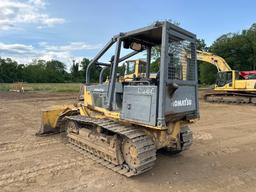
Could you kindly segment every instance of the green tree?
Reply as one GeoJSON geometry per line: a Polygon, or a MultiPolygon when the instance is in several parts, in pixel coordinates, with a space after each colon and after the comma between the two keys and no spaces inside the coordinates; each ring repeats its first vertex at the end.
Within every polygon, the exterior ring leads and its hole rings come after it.
{"type": "Polygon", "coordinates": [[[156,46],[152,47],[151,53],[152,57],[152,61],[150,67],[150,72],[155,73],[157,73],[159,70],[160,61],[160,57],[161,51],[160,46],[156,46]]]}
{"type": "Polygon", "coordinates": [[[44,83],[48,82],[48,79],[46,71],[46,62],[43,60],[38,60],[40,61],[34,60],[33,62],[29,64],[24,67],[23,72],[24,81],[31,83],[44,83]]]}
{"type": "Polygon", "coordinates": [[[207,51],[208,49],[207,45],[206,44],[204,39],[198,39],[197,38],[196,43],[197,50],[203,51],[207,51]]]}
{"type": "Polygon", "coordinates": [[[65,78],[64,78],[66,70],[65,72],[65,64],[59,61],[55,60],[50,60],[52,61],[47,61],[46,63],[46,67],[45,69],[47,74],[47,78],[48,82],[55,83],[59,83],[64,82],[65,78]]]}
{"type": "MultiPolygon", "coordinates": [[[[100,80],[99,79],[100,72],[102,68],[100,66],[96,65],[92,65],[91,69],[90,70],[90,82],[95,83],[96,83],[100,80]]],[[[86,71],[90,62],[90,60],[86,58],[83,58],[82,62],[81,60],[82,70],[83,68],[82,72],[83,78],[85,82],[86,76],[86,71]]]]}
{"type": "Polygon", "coordinates": [[[253,24],[248,30],[244,30],[240,33],[230,33],[223,35],[214,42],[210,48],[210,51],[224,58],[231,67],[232,69],[241,71],[244,70],[252,70],[256,69],[256,24],[253,24]]]}
{"type": "Polygon", "coordinates": [[[21,70],[23,70],[19,67],[17,62],[9,58],[5,59],[1,59],[0,57],[0,82],[4,82],[9,83],[17,81],[21,81],[21,70]]]}
{"type": "Polygon", "coordinates": [[[77,82],[81,81],[81,76],[79,70],[79,63],[76,63],[74,59],[73,62],[73,63],[70,70],[71,72],[71,79],[73,82],[77,82]]]}
{"type": "MultiPolygon", "coordinates": [[[[199,84],[214,84],[215,82],[217,71],[216,67],[208,63],[201,61],[197,61],[198,67],[198,80],[199,84]]],[[[205,39],[198,39],[197,38],[196,43],[197,50],[204,51],[208,51],[209,48],[207,46],[204,40],[205,39]]]]}

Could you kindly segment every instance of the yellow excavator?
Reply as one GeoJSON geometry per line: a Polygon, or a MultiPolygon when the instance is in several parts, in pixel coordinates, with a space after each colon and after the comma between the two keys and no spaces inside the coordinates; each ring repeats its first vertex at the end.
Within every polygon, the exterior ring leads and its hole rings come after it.
{"type": "Polygon", "coordinates": [[[256,71],[240,71],[232,70],[225,60],[221,57],[208,52],[197,51],[197,60],[203,61],[209,63],[217,67],[218,72],[216,78],[216,83],[214,89],[214,93],[209,93],[204,95],[204,99],[209,102],[237,103],[252,104],[256,104],[256,78],[255,80],[256,71]]]}
{"type": "Polygon", "coordinates": [[[199,118],[197,71],[196,48],[196,35],[166,21],[164,22],[157,22],[149,26],[113,36],[110,40],[88,65],[86,72],[86,82],[81,90],[84,96],[74,105],[54,106],[42,111],[42,125],[37,135],[42,136],[63,132],[68,141],[70,147],[112,170],[128,177],[140,174],[149,170],[154,166],[156,159],[156,150],[164,148],[173,153],[179,153],[189,148],[192,143],[192,132],[189,127],[190,121],[199,118]],[[144,63],[145,69],[143,76],[130,76],[128,70],[122,81],[117,73],[118,65],[136,55],[146,50],[147,59],[144,63]],[[151,57],[151,48],[161,46],[161,57],[159,65],[159,73],[157,77],[153,77],[150,71],[151,57]],[[92,66],[103,66],[99,78],[99,83],[91,82],[92,66]],[[113,50],[111,46],[115,46],[115,51],[108,64],[100,61],[103,55],[107,56],[106,52],[113,50]],[[111,69],[108,81],[103,81],[104,72],[107,68],[111,69]],[[188,70],[185,78],[180,72],[185,66],[188,70]],[[121,57],[121,52],[124,48],[129,53],[121,57]],[[190,58],[185,57],[189,54],[190,58]]]}

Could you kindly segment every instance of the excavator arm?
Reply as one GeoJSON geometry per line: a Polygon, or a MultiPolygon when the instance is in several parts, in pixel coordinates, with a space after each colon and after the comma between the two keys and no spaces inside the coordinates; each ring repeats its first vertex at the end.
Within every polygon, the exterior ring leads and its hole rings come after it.
{"type": "Polygon", "coordinates": [[[203,61],[214,65],[218,68],[217,69],[219,72],[230,71],[232,70],[225,60],[221,57],[213,54],[211,53],[201,51],[197,50],[197,60],[203,61]]]}

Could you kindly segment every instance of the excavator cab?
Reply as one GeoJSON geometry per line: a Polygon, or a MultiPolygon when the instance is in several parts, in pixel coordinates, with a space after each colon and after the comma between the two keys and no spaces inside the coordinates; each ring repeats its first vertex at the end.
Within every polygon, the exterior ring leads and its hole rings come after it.
{"type": "Polygon", "coordinates": [[[233,78],[233,71],[226,71],[222,72],[218,72],[216,78],[216,87],[222,87],[226,85],[231,86],[232,86],[233,78]]]}
{"type": "Polygon", "coordinates": [[[219,71],[216,76],[216,87],[225,87],[223,86],[232,87],[234,84],[235,86],[235,81],[238,80],[242,80],[246,79],[237,71],[233,70],[229,71],[219,71]]]}

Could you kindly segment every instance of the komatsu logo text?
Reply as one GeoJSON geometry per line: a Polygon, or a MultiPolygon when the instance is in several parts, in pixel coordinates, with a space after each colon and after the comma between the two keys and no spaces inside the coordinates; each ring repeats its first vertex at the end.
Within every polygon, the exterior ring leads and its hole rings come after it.
{"type": "Polygon", "coordinates": [[[187,98],[186,99],[180,100],[176,100],[171,103],[172,106],[175,107],[180,107],[191,106],[192,104],[192,100],[187,98]]]}
{"type": "Polygon", "coordinates": [[[99,92],[104,92],[104,89],[98,88],[96,88],[92,91],[99,92]]]}

